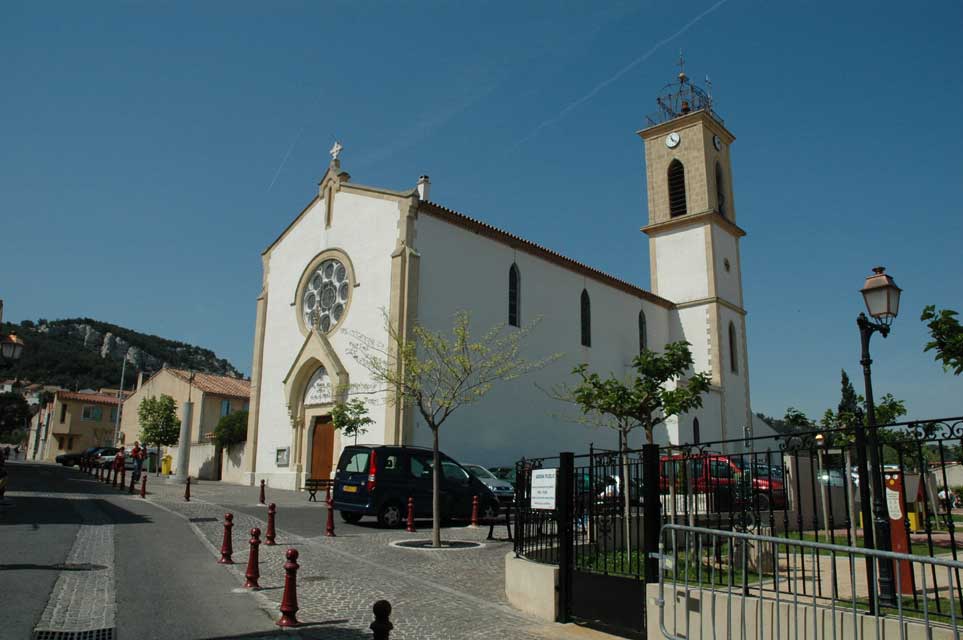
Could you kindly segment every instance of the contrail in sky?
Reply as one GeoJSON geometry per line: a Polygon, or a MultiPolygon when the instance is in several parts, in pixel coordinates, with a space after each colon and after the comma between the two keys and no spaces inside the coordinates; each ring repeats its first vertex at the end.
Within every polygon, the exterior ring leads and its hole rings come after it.
{"type": "Polygon", "coordinates": [[[303,125],[298,132],[283,158],[276,171],[267,189],[268,193],[271,190],[294,148],[302,135],[305,127],[303,125]]]}
{"type": "Polygon", "coordinates": [[[641,56],[622,68],[609,78],[599,83],[589,92],[571,103],[561,110],[558,115],[542,122],[534,128],[531,132],[516,143],[515,148],[534,137],[539,131],[560,121],[569,113],[595,96],[606,87],[619,79],[631,70],[649,58],[660,48],[683,34],[694,25],[727,2],[729,0],[719,0],[711,6],[696,16],[674,33],[658,42],[641,56]]]}

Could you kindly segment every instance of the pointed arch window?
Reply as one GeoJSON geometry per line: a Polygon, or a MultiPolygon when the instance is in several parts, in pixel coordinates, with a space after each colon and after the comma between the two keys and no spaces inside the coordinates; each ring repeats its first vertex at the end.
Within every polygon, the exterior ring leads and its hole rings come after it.
{"type": "Polygon", "coordinates": [[[647,331],[646,318],[643,310],[640,310],[638,316],[639,346],[640,354],[647,349],[647,331]]]}
{"type": "Polygon", "coordinates": [[[732,373],[738,373],[738,362],[737,349],[736,330],[734,324],[730,321],[728,331],[730,358],[730,368],[732,373]]]}
{"type": "Polygon", "coordinates": [[[508,322],[510,326],[520,327],[520,273],[517,264],[513,263],[510,268],[509,273],[509,299],[508,322]]]}
{"type": "Polygon", "coordinates": [[[591,318],[590,299],[587,290],[583,289],[580,300],[581,339],[582,346],[591,347],[591,318]]]}
{"type": "Polygon", "coordinates": [[[670,216],[674,217],[687,214],[686,201],[686,193],[684,168],[682,164],[678,159],[674,159],[670,164],[668,168],[668,187],[670,216]]]}
{"type": "Polygon", "coordinates": [[[723,217],[728,217],[728,209],[725,194],[725,180],[721,164],[717,161],[715,165],[715,174],[718,210],[723,217]]]}
{"type": "Polygon", "coordinates": [[[701,440],[700,423],[698,418],[694,418],[693,423],[693,444],[698,445],[700,444],[701,440]]]}

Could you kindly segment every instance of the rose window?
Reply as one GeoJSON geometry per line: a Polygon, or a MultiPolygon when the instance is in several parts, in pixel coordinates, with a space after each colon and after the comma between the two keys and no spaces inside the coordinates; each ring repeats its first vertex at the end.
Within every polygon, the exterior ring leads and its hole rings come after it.
{"type": "Polygon", "coordinates": [[[302,300],[302,313],[306,326],[316,326],[325,334],[338,324],[344,313],[348,300],[350,289],[350,284],[346,267],[339,261],[335,259],[328,259],[323,262],[311,277],[304,292],[302,300]]]}

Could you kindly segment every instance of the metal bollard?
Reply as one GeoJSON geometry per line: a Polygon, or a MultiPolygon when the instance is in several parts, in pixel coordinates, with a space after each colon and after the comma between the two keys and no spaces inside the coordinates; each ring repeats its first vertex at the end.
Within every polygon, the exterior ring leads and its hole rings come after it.
{"type": "Polygon", "coordinates": [[[129,488],[129,495],[134,495],[135,491],[135,479],[134,474],[132,474],[130,483],[129,488]]]}
{"type": "Polygon", "coordinates": [[[389,602],[385,600],[379,600],[373,606],[373,612],[376,619],[368,626],[373,632],[373,640],[390,640],[390,633],[394,625],[390,622],[391,606],[389,602]]]}
{"type": "Polygon", "coordinates": [[[470,527],[479,527],[479,500],[476,494],[473,498],[472,503],[471,520],[470,527]]]}
{"type": "Polygon", "coordinates": [[[406,532],[412,533],[416,532],[414,521],[414,504],[413,497],[409,496],[408,501],[408,508],[407,517],[406,532]]]}
{"type": "Polygon", "coordinates": [[[141,478],[140,497],[142,498],[146,498],[146,489],[147,475],[148,474],[144,473],[141,478]]]}
{"type": "Polygon", "coordinates": [[[191,494],[190,490],[191,484],[190,476],[188,476],[186,480],[185,490],[184,495],[184,500],[188,502],[190,501],[191,494]]]}
{"type": "Polygon", "coordinates": [[[263,478],[260,482],[259,501],[259,505],[265,505],[265,481],[263,478]]]}
{"type": "Polygon", "coordinates": [[[269,546],[273,546],[276,544],[275,539],[275,528],[276,506],[273,502],[268,507],[267,528],[265,534],[265,545],[269,546]]]}
{"type": "Polygon", "coordinates": [[[224,528],[221,551],[221,557],[218,562],[221,564],[233,564],[232,555],[233,552],[232,543],[233,514],[226,513],[224,517],[224,528]]]}
{"type": "Polygon", "coordinates": [[[297,549],[289,548],[286,552],[286,557],[287,561],[284,565],[285,574],[284,589],[280,606],[281,616],[277,623],[278,626],[284,627],[297,626],[299,622],[296,617],[297,610],[299,610],[297,596],[297,585],[296,580],[299,567],[296,561],[299,555],[297,549]]]}
{"type": "Polygon", "coordinates": [[[260,544],[260,529],[255,527],[250,530],[251,537],[250,540],[250,549],[248,563],[246,569],[245,576],[246,580],[244,584],[244,588],[257,589],[261,589],[258,583],[259,573],[259,566],[258,547],[260,544]]]}
{"type": "Polygon", "coordinates": [[[336,537],[333,513],[334,515],[333,500],[330,487],[329,486],[326,497],[327,513],[326,526],[325,533],[325,537],[336,537]]]}

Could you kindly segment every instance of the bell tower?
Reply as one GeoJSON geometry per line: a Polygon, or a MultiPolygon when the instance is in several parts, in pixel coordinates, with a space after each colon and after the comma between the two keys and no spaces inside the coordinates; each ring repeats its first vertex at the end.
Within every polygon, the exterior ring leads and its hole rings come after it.
{"type": "Polygon", "coordinates": [[[649,126],[637,133],[644,140],[648,198],[648,224],[641,230],[649,236],[651,291],[675,303],[676,322],[671,334],[673,340],[686,339],[691,345],[696,370],[710,373],[712,388],[699,415],[682,416],[676,426],[678,442],[687,442],[742,438],[753,422],[749,401],[748,369],[739,241],[746,234],[737,224],[729,146],[736,140],[713,108],[711,94],[691,83],[682,68],[677,81],[666,86],[657,101],[660,111],[649,119],[649,126]],[[700,430],[686,423],[699,418],[700,430]]]}

